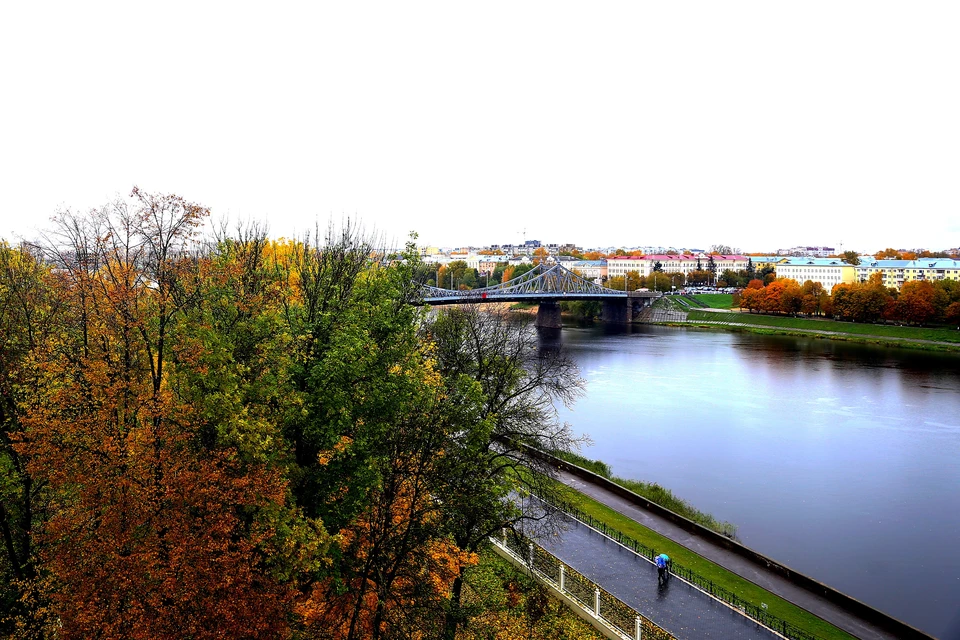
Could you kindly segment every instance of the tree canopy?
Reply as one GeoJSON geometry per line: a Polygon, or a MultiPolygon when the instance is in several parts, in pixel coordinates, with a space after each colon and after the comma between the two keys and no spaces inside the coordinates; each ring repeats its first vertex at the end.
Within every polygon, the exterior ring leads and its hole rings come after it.
{"type": "MultiPolygon", "coordinates": [[[[477,309],[446,309],[429,317],[415,304],[417,281],[432,275],[420,266],[413,243],[395,260],[352,222],[292,240],[274,241],[257,225],[222,226],[203,234],[209,210],[177,196],[134,191],[90,213],[63,212],[37,247],[0,245],[0,576],[0,631],[10,637],[157,637],[452,638],[482,612],[462,598],[466,581],[491,532],[519,525],[523,518],[510,497],[519,489],[550,492],[552,469],[522,456],[522,444],[567,451],[579,442],[557,418],[554,403],[572,403],[582,388],[576,368],[562,351],[540,349],[529,323],[477,309]]],[[[447,268],[466,287],[471,270],[455,262],[447,268]]]]}

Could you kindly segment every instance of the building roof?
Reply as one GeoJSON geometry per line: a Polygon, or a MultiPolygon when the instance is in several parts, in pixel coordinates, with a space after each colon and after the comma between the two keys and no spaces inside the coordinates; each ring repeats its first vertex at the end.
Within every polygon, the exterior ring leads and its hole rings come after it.
{"type": "Polygon", "coordinates": [[[865,259],[858,265],[859,267],[882,268],[903,268],[912,263],[913,261],[906,260],[884,259],[865,259]]]}
{"type": "Polygon", "coordinates": [[[909,263],[905,268],[918,269],[924,269],[928,268],[939,269],[956,269],[960,268],[960,261],[952,259],[937,258],[920,258],[909,263]]]}
{"type": "Polygon", "coordinates": [[[838,258],[793,257],[789,257],[787,260],[776,266],[814,266],[825,267],[836,266],[840,267],[847,266],[854,267],[838,258]]]}
{"type": "Polygon", "coordinates": [[[599,267],[606,266],[607,263],[606,260],[582,260],[571,263],[571,267],[599,267]]]}

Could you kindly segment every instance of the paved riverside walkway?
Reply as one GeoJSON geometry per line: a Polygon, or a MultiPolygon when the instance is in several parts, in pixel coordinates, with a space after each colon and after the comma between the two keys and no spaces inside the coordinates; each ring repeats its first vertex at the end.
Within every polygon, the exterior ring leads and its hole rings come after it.
{"type": "Polygon", "coordinates": [[[565,563],[650,619],[680,640],[704,638],[709,639],[763,640],[779,638],[776,634],[674,576],[669,577],[665,585],[658,584],[657,571],[654,564],[572,518],[568,518],[567,529],[555,538],[537,540],[541,545],[565,563]]]}
{"type": "MultiPolygon", "coordinates": [[[[559,471],[559,481],[585,494],[664,536],[738,575],[799,606],[855,636],[864,640],[896,640],[895,636],[852,614],[825,599],[797,586],[780,576],[749,560],[682,529],[669,521],[639,507],[603,488],[589,483],[565,471],[559,471]]],[[[604,581],[589,576],[609,590],[604,581]]],[[[660,624],[659,620],[651,614],[651,619],[660,624]]]]}

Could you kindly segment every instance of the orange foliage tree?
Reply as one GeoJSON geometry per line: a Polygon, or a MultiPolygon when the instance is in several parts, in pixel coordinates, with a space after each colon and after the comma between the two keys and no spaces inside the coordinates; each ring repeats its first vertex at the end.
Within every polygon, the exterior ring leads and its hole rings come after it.
{"type": "Polygon", "coordinates": [[[903,284],[898,296],[888,304],[885,315],[890,319],[901,320],[913,324],[923,325],[932,319],[936,313],[936,309],[934,305],[935,295],[935,289],[932,283],[925,281],[908,281],[903,284]]]}
{"type": "Polygon", "coordinates": [[[199,260],[191,250],[194,233],[208,211],[176,196],[157,196],[134,189],[129,200],[119,200],[87,217],[65,212],[48,248],[58,267],[57,291],[67,312],[57,334],[33,352],[34,379],[38,392],[24,412],[24,431],[16,450],[29,459],[29,471],[45,483],[50,494],[50,515],[39,530],[41,567],[51,579],[51,599],[63,637],[278,636],[285,626],[284,611],[290,594],[264,567],[259,551],[275,537],[270,522],[257,516],[282,504],[286,490],[282,474],[264,464],[241,461],[233,448],[202,440],[206,419],[176,392],[177,373],[198,363],[173,356],[183,350],[177,324],[197,301],[199,260]]]}

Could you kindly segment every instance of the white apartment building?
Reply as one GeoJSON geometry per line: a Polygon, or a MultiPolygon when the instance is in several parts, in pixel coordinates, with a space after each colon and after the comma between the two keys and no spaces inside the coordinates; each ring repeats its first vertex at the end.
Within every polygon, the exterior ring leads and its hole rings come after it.
{"type": "Polygon", "coordinates": [[[856,267],[835,258],[791,258],[775,264],[775,274],[777,278],[789,278],[795,280],[802,285],[808,280],[818,282],[829,292],[835,285],[843,283],[854,283],[857,279],[856,267]]]}
{"type": "MultiPolygon", "coordinates": [[[[627,272],[637,271],[641,277],[650,276],[657,262],[661,264],[664,273],[680,273],[687,274],[698,269],[698,264],[702,270],[708,269],[711,256],[690,254],[657,254],[640,256],[620,256],[607,258],[608,277],[623,277],[627,272]]],[[[717,275],[728,269],[734,271],[746,270],[749,261],[748,257],[740,255],[713,255],[717,275]]]]}

